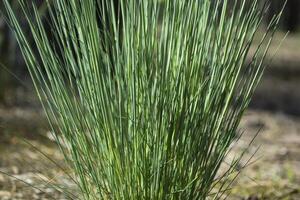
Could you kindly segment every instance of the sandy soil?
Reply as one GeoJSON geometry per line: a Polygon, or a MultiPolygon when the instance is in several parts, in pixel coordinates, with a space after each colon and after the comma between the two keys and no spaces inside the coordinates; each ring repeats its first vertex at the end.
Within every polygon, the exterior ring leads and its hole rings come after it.
{"type": "Polygon", "coordinates": [[[228,199],[268,199],[273,200],[278,199],[286,200],[291,199],[292,200],[300,199],[300,125],[300,117],[294,117],[279,113],[275,113],[258,111],[249,111],[245,116],[241,124],[241,128],[245,131],[243,138],[237,143],[238,147],[236,153],[243,150],[251,140],[259,130],[259,133],[252,146],[248,149],[246,158],[256,153],[249,165],[244,169],[243,169],[232,191],[233,195],[228,199]]]}

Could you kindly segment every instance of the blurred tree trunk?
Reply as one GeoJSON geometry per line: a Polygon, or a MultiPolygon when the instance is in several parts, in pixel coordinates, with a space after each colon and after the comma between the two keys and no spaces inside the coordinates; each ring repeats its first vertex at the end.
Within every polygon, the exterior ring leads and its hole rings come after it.
{"type": "MultiPolygon", "coordinates": [[[[0,17],[0,33],[1,37],[0,44],[0,60],[1,64],[0,69],[0,102],[5,103],[5,97],[10,89],[12,89],[15,83],[12,81],[12,77],[10,73],[10,72],[14,72],[14,70],[13,66],[16,66],[17,63],[20,63],[21,57],[20,53],[18,50],[18,46],[13,34],[3,18],[0,17]]],[[[4,10],[4,6],[2,0],[0,3],[0,10],[2,11],[4,10]]],[[[12,6],[16,8],[16,5],[17,1],[12,1],[12,6]]]]}
{"type": "MultiPolygon", "coordinates": [[[[281,29],[286,30],[293,32],[297,31],[300,24],[299,18],[300,14],[300,0],[287,0],[286,8],[285,9],[283,14],[281,24],[280,22],[280,27],[281,29]]],[[[275,14],[279,12],[282,8],[285,2],[285,0],[272,0],[270,6],[268,14],[268,21],[270,21],[274,15],[275,14]]]]}
{"type": "MultiPolygon", "coordinates": [[[[13,90],[21,85],[12,77],[11,73],[18,77],[22,80],[28,75],[26,67],[20,50],[19,50],[17,42],[14,35],[6,23],[4,19],[0,17],[0,61],[2,65],[0,68],[0,103],[5,103],[5,96],[9,90],[13,90]]],[[[11,4],[14,10],[15,10],[20,14],[18,17],[22,26],[24,30],[29,32],[29,28],[25,19],[21,14],[22,12],[20,8],[17,0],[10,0],[11,4]]],[[[47,9],[46,5],[45,0],[32,0],[38,5],[40,14],[45,14],[47,9]]],[[[3,11],[5,10],[2,0],[0,0],[0,10],[3,11]]]]}
{"type": "Polygon", "coordinates": [[[287,17],[286,15],[287,20],[286,25],[288,30],[292,31],[293,32],[297,31],[299,24],[299,19],[300,5],[300,1],[298,0],[289,0],[287,3],[287,12],[286,10],[287,17]]]}
{"type": "Polygon", "coordinates": [[[8,75],[7,70],[3,67],[6,66],[7,66],[7,61],[9,41],[7,38],[9,34],[9,29],[6,27],[5,22],[1,17],[0,22],[0,32],[1,36],[0,47],[0,63],[1,61],[0,70],[0,102],[4,102],[6,90],[5,87],[7,86],[8,82],[8,75]]]}

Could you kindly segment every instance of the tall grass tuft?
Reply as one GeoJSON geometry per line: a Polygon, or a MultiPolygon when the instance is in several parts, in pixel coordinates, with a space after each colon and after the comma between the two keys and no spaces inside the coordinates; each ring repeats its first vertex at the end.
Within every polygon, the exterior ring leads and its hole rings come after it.
{"type": "Polygon", "coordinates": [[[36,6],[24,0],[18,0],[30,26],[35,43],[31,45],[19,24],[17,19],[7,0],[4,0],[10,24],[16,35],[38,94],[47,114],[57,142],[74,176],[74,180],[80,192],[80,198],[88,200],[111,199],[139,200],[143,199],[152,200],[176,199],[183,200],[220,199],[230,184],[227,178],[232,172],[239,161],[239,157],[231,162],[228,170],[222,176],[217,176],[220,167],[237,136],[238,125],[264,70],[264,61],[281,13],[273,18],[255,51],[249,58],[249,51],[255,35],[262,23],[266,7],[261,7],[259,0],[199,0],[195,1],[183,0],[166,0],[162,3],[158,0],[120,0],[118,4],[107,0],[61,0],[47,1],[51,30],[46,28],[36,6]]]}

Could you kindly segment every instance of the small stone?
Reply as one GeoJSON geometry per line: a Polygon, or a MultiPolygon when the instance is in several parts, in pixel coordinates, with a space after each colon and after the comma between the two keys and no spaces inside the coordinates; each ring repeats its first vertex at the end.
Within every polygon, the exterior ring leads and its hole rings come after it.
{"type": "Polygon", "coordinates": [[[0,182],[4,182],[5,180],[4,176],[0,174],[0,182]]]}
{"type": "Polygon", "coordinates": [[[18,173],[19,175],[19,171],[20,172],[18,167],[14,166],[11,167],[13,174],[17,175],[18,173]]]}
{"type": "Polygon", "coordinates": [[[11,197],[11,193],[7,191],[0,191],[0,195],[1,199],[7,197],[11,197]]]}

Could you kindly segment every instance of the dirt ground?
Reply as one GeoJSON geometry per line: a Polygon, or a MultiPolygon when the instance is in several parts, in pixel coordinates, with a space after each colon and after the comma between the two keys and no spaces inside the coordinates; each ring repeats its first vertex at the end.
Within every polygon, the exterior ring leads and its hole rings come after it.
{"type": "Polygon", "coordinates": [[[250,163],[250,165],[243,169],[238,179],[233,188],[231,199],[251,199],[290,200],[300,200],[300,118],[290,116],[280,113],[261,111],[256,111],[250,110],[244,117],[240,127],[245,131],[243,138],[237,143],[238,149],[237,153],[243,149],[255,135],[259,130],[259,134],[247,152],[246,158],[249,157],[255,153],[255,155],[250,163]]]}

